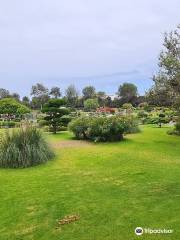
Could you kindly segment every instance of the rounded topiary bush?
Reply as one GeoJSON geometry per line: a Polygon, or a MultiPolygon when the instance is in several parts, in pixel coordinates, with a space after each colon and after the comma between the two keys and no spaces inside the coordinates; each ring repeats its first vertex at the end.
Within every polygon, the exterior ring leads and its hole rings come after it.
{"type": "Polygon", "coordinates": [[[138,127],[138,123],[133,117],[111,116],[108,117],[104,116],[95,116],[91,117],[87,116],[81,116],[71,121],[69,125],[69,130],[72,131],[77,139],[85,139],[97,142],[104,142],[108,141],[110,142],[115,141],[119,141],[123,139],[123,135],[127,133],[138,132],[139,128],[138,127]]]}
{"type": "Polygon", "coordinates": [[[54,156],[53,152],[51,150],[43,137],[41,131],[33,127],[29,126],[27,127],[21,128],[18,130],[8,131],[1,137],[0,150],[0,167],[9,168],[23,168],[32,166],[40,164],[49,160],[54,156]]]}

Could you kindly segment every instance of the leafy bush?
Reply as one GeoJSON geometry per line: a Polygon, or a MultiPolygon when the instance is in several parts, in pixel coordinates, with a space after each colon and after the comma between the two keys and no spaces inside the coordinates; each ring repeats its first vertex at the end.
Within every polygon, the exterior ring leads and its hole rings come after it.
{"type": "Polygon", "coordinates": [[[175,130],[180,133],[180,119],[175,125],[175,130]]]}
{"type": "Polygon", "coordinates": [[[20,127],[21,123],[20,122],[12,121],[0,121],[0,128],[7,128],[20,127]]]}
{"type": "Polygon", "coordinates": [[[0,125],[3,129],[3,127],[7,127],[12,128],[10,127],[15,127],[16,123],[13,121],[2,121],[1,120],[0,125]]]}
{"type": "Polygon", "coordinates": [[[67,127],[69,122],[72,120],[72,117],[68,115],[63,115],[61,118],[61,122],[62,126],[59,128],[63,127],[67,127]]]}
{"type": "Polygon", "coordinates": [[[143,102],[141,103],[137,106],[141,109],[146,110],[148,107],[148,103],[147,102],[143,102]]]}
{"type": "Polygon", "coordinates": [[[19,116],[24,115],[22,114],[29,113],[30,111],[30,109],[25,106],[24,105],[19,103],[19,102],[12,98],[5,98],[0,100],[0,114],[12,115],[19,116]]]}
{"type": "Polygon", "coordinates": [[[140,120],[142,124],[145,124],[147,120],[148,116],[148,113],[146,111],[142,110],[138,112],[137,115],[140,120]]]}
{"type": "Polygon", "coordinates": [[[147,118],[148,117],[148,113],[144,111],[139,111],[138,113],[138,117],[141,118],[147,118]]]}
{"type": "Polygon", "coordinates": [[[92,111],[96,110],[99,104],[98,105],[98,100],[96,99],[88,99],[84,101],[84,109],[87,111],[92,111]]]}
{"type": "Polygon", "coordinates": [[[131,103],[124,103],[122,106],[123,109],[133,109],[133,107],[131,103]]]}
{"type": "Polygon", "coordinates": [[[138,129],[137,124],[132,117],[127,118],[127,117],[112,116],[108,117],[101,116],[87,117],[83,116],[73,120],[72,121],[69,125],[69,130],[73,132],[77,139],[88,139],[94,141],[115,141],[122,140],[124,135],[122,134],[136,131],[138,129]]]}
{"type": "Polygon", "coordinates": [[[179,118],[175,125],[175,128],[173,130],[169,130],[168,133],[168,134],[172,135],[176,135],[180,136],[180,120],[179,118]]]}
{"type": "Polygon", "coordinates": [[[7,131],[5,135],[1,138],[0,151],[0,165],[1,167],[12,168],[23,168],[33,166],[45,162],[53,157],[53,153],[50,149],[43,137],[41,132],[37,129],[33,127],[29,126],[28,127],[22,128],[18,130],[11,131],[7,131]]]}
{"type": "Polygon", "coordinates": [[[45,120],[43,119],[38,121],[39,127],[43,127],[48,125],[48,122],[45,120]]]}
{"type": "Polygon", "coordinates": [[[130,117],[126,117],[126,121],[127,127],[125,131],[125,133],[136,133],[140,132],[139,125],[139,123],[137,119],[132,116],[128,116],[130,117]]]}
{"type": "Polygon", "coordinates": [[[87,131],[89,126],[90,118],[88,117],[83,116],[79,117],[71,121],[68,126],[69,130],[72,131],[77,139],[87,139],[87,131]]]}
{"type": "Polygon", "coordinates": [[[146,119],[146,123],[149,124],[158,124],[159,122],[159,117],[157,116],[152,116],[154,117],[149,117],[146,119]]]}

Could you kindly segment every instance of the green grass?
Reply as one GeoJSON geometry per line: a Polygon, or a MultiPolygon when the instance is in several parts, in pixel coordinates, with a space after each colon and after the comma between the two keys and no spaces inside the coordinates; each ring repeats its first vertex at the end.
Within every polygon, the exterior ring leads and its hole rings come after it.
{"type": "MultiPolygon", "coordinates": [[[[126,140],[118,143],[101,143],[70,147],[62,147],[56,148],[56,159],[40,166],[26,169],[0,169],[0,240],[96,240],[114,240],[153,239],[180,239],[180,191],[179,187],[180,173],[179,167],[180,159],[180,138],[176,136],[170,136],[166,134],[167,128],[160,129],[152,126],[147,126],[143,128],[141,133],[126,136],[126,140]],[[163,228],[174,229],[174,233],[169,235],[153,235],[145,234],[139,238],[133,233],[136,226],[155,228],[163,228]],[[72,214],[76,214],[80,215],[80,220],[57,228],[56,220],[72,214]]],[[[56,135],[47,135],[48,140],[52,143],[71,140],[72,134],[64,132],[56,135]]]]}

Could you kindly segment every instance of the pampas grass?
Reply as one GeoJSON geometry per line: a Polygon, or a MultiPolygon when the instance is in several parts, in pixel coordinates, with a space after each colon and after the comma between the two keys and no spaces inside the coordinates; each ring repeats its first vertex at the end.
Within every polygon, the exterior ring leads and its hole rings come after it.
{"type": "Polygon", "coordinates": [[[1,140],[0,147],[0,167],[9,168],[23,168],[32,166],[40,164],[45,162],[51,159],[54,155],[44,138],[40,130],[35,128],[36,127],[29,126],[25,126],[27,127],[21,127],[20,129],[16,130],[9,130],[1,137],[0,142],[1,140]]]}

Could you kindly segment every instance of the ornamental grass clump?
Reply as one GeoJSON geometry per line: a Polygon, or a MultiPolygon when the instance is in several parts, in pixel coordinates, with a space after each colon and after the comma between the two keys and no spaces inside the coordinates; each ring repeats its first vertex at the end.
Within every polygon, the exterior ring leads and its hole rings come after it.
{"type": "Polygon", "coordinates": [[[1,137],[0,150],[0,167],[9,168],[22,168],[29,167],[43,163],[51,159],[54,155],[50,148],[43,137],[43,136],[40,130],[35,128],[36,127],[26,126],[28,127],[23,127],[17,130],[8,131],[1,137]]]}

